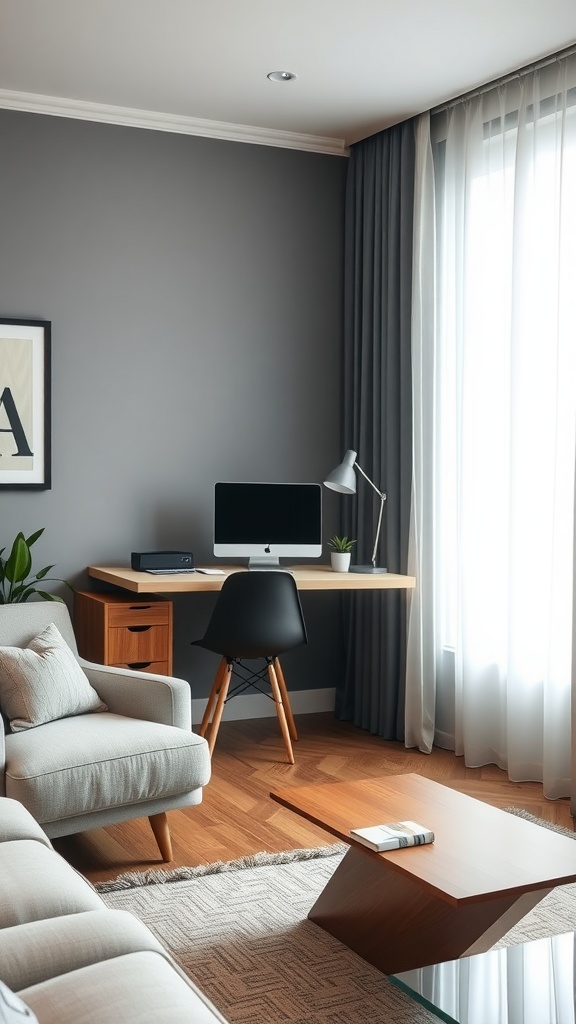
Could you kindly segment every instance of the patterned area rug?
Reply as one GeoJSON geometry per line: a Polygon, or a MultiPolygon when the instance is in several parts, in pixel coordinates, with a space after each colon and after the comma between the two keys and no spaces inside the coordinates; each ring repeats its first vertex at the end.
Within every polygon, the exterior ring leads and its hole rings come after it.
{"type": "MultiPolygon", "coordinates": [[[[114,882],[96,886],[108,906],[130,911],[147,924],[182,968],[233,1024],[372,1024],[376,1021],[398,1024],[433,1024],[439,1019],[411,1000],[380,973],[307,919],[307,913],[348,847],[339,845],[276,855],[262,854],[240,860],[191,868],[123,875],[114,882]]],[[[507,945],[576,929],[576,884],[555,889],[497,945],[507,945]]],[[[506,809],[543,825],[547,825],[525,812],[506,809]]],[[[576,838],[571,831],[554,826],[555,830],[576,838]]]]}

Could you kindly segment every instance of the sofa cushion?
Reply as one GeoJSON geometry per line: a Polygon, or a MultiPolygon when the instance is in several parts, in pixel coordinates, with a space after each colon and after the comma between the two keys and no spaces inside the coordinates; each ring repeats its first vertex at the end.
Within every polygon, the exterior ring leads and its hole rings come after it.
{"type": "Polygon", "coordinates": [[[0,797],[0,842],[9,842],[14,840],[31,839],[38,841],[47,847],[52,848],[50,841],[43,830],[25,807],[18,801],[4,797],[0,797]]]}
{"type": "Polygon", "coordinates": [[[9,989],[7,985],[0,981],[0,1024],[37,1024],[37,1018],[33,1013],[16,994],[9,989]]]}
{"type": "Polygon", "coordinates": [[[154,951],[169,957],[159,942],[145,925],[127,911],[109,909],[103,906],[101,910],[94,910],[36,921],[0,929],[0,969],[2,977],[12,990],[18,991],[65,973],[128,953],[145,950],[154,951]]]}
{"type": "Polygon", "coordinates": [[[26,648],[14,647],[0,647],[0,703],[10,722],[11,731],[15,732],[26,730],[63,717],[107,710],[54,623],[50,623],[26,648]]]}
{"type": "Polygon", "coordinates": [[[60,1024],[64,1021],[76,1024],[192,1024],[225,1024],[225,1020],[195,986],[166,958],[155,952],[137,952],[83,968],[20,991],[19,995],[34,1010],[42,1024],[60,1024]]]}
{"type": "Polygon", "coordinates": [[[0,844],[0,873],[1,885],[0,908],[0,928],[9,928],[24,923],[102,908],[102,901],[90,884],[67,864],[60,855],[35,840],[18,840],[0,844]]]}
{"type": "Polygon", "coordinates": [[[21,801],[38,821],[45,824],[84,814],[88,808],[93,812],[187,793],[206,784],[209,777],[210,765],[206,758],[206,742],[196,734],[174,727],[106,713],[68,718],[46,724],[43,728],[10,735],[5,738],[6,752],[5,786],[7,796],[21,801]]]}

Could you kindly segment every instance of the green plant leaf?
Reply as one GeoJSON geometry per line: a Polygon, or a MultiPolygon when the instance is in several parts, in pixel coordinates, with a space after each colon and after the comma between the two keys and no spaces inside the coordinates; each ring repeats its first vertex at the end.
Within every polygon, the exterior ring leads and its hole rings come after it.
{"type": "Polygon", "coordinates": [[[74,588],[68,581],[48,575],[55,565],[49,565],[39,570],[36,574],[32,574],[32,557],[30,548],[44,532],[44,527],[32,533],[27,540],[21,530],[17,535],[11,547],[9,556],[5,559],[1,557],[6,548],[0,549],[0,604],[18,603],[27,601],[32,595],[37,595],[44,600],[61,601],[60,597],[39,589],[35,584],[41,580],[49,580],[65,584],[74,594],[74,588]]]}
{"type": "Polygon", "coordinates": [[[27,540],[28,547],[30,548],[44,532],[45,528],[41,528],[31,535],[27,540]]]}
{"type": "Polygon", "coordinates": [[[10,554],[5,564],[4,570],[6,578],[12,583],[19,582],[25,579],[28,575],[30,571],[32,562],[30,551],[23,534],[20,532],[14,540],[10,554]]]}
{"type": "Polygon", "coordinates": [[[341,537],[335,534],[329,541],[328,543],[331,548],[336,551],[346,553],[350,552],[356,541],[345,536],[341,537]]]}
{"type": "Polygon", "coordinates": [[[36,588],[33,585],[32,581],[24,581],[12,586],[8,598],[9,602],[14,603],[23,600],[22,595],[29,590],[32,594],[36,588]]]}
{"type": "Polygon", "coordinates": [[[35,580],[40,580],[44,578],[54,567],[54,565],[50,565],[37,572],[35,576],[35,580]]]}

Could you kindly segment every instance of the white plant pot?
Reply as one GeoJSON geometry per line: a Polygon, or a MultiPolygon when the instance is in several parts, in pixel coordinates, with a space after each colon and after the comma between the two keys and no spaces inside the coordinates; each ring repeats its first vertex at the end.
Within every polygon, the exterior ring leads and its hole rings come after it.
{"type": "Polygon", "coordinates": [[[349,572],[351,557],[351,552],[331,552],[331,562],[332,570],[336,572],[349,572]]]}

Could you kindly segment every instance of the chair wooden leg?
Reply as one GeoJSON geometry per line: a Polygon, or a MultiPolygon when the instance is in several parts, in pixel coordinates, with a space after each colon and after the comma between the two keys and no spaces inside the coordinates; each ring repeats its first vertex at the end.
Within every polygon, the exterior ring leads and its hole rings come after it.
{"type": "Polygon", "coordinates": [[[201,724],[199,730],[199,735],[204,737],[211,720],[218,695],[223,675],[226,668],[226,659],[222,658],[220,662],[214,682],[212,686],[201,724]]]}
{"type": "Polygon", "coordinates": [[[210,728],[221,687],[223,679],[226,673],[227,663],[225,658],[222,658],[220,662],[214,682],[212,686],[205,710],[199,730],[199,736],[209,738],[211,730],[210,728]]]}
{"type": "Polygon", "coordinates": [[[290,732],[284,707],[283,705],[281,692],[273,662],[268,662],[268,675],[276,707],[279,722],[288,756],[288,760],[293,765],[295,762],[290,736],[290,732]]]}
{"type": "Polygon", "coordinates": [[[297,731],[293,716],[289,697],[283,673],[279,659],[275,657],[274,664],[276,674],[284,708],[292,741],[298,741],[298,736],[297,731]]]}
{"type": "Polygon", "coordinates": [[[232,673],[232,664],[225,663],[223,673],[223,677],[216,707],[210,728],[209,741],[209,746],[210,754],[212,754],[216,740],[223,712],[224,705],[228,691],[232,673]]]}
{"type": "Polygon", "coordinates": [[[232,673],[232,665],[224,658],[221,661],[202,721],[199,734],[208,740],[209,750],[212,756],[218,732],[232,673]]]}
{"type": "Polygon", "coordinates": [[[173,857],[171,839],[166,811],[157,814],[149,816],[149,821],[158,846],[164,862],[172,861],[173,857]]]}

